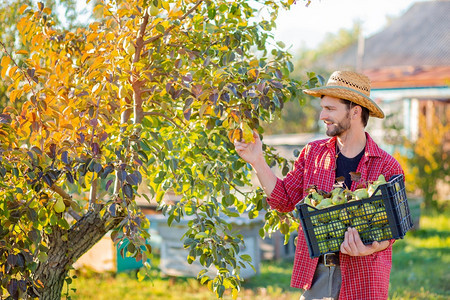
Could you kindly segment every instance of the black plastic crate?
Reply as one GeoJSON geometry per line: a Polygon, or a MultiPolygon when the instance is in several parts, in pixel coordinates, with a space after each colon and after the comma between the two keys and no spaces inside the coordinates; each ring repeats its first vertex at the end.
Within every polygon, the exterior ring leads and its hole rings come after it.
{"type": "Polygon", "coordinates": [[[311,258],[317,257],[326,253],[336,252],[340,250],[340,246],[344,239],[345,232],[349,226],[357,229],[364,244],[370,244],[375,240],[379,241],[403,238],[407,231],[413,227],[413,224],[407,200],[404,182],[404,176],[402,174],[393,176],[390,181],[377,187],[373,195],[369,198],[353,201],[319,210],[302,202],[296,205],[300,219],[308,246],[311,258]]]}

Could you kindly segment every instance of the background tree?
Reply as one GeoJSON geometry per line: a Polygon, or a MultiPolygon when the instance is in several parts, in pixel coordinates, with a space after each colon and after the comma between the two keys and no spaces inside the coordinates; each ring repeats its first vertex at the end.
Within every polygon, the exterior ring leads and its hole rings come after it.
{"type": "Polygon", "coordinates": [[[423,114],[419,114],[419,127],[427,130],[422,130],[416,141],[412,142],[403,138],[403,144],[405,147],[406,151],[397,151],[394,155],[399,161],[405,169],[405,175],[406,185],[411,193],[417,192],[423,196],[425,207],[434,209],[439,208],[439,200],[446,200],[444,199],[438,199],[439,189],[448,186],[448,180],[450,177],[450,163],[449,165],[450,152],[448,144],[448,137],[450,130],[450,124],[445,116],[441,119],[432,113],[427,116],[423,114]],[[438,186],[440,183],[444,183],[443,187],[438,186]],[[427,117],[430,118],[427,122],[427,117]]]}
{"type": "MultiPolygon", "coordinates": [[[[37,1],[25,0],[9,0],[0,2],[0,39],[8,52],[14,55],[13,50],[19,48],[23,50],[28,50],[27,45],[23,43],[21,37],[17,31],[16,22],[20,16],[19,10],[23,4],[30,6],[37,1]]],[[[95,18],[91,13],[90,15],[86,9],[77,10],[77,0],[61,0],[57,1],[48,0],[42,1],[46,7],[52,9],[51,17],[56,26],[60,28],[69,29],[73,30],[78,27],[82,27],[85,25],[79,22],[80,15],[88,17],[95,18]],[[59,13],[55,13],[55,11],[64,12],[64,14],[59,13]]],[[[0,82],[0,110],[9,105],[14,105],[17,109],[21,104],[20,100],[10,104],[6,92],[8,85],[3,82],[0,82]]],[[[16,63],[21,66],[23,57],[19,55],[15,57],[16,63]]],[[[100,1],[95,0],[90,2],[91,6],[100,1]]],[[[0,54],[0,59],[6,54],[3,50],[0,54]]]]}
{"type": "MultiPolygon", "coordinates": [[[[301,95],[302,83],[288,78],[293,69],[289,54],[275,44],[270,54],[265,50],[272,37],[270,33],[279,9],[291,5],[292,1],[266,1],[256,8],[243,0],[228,1],[180,0],[130,1],[106,1],[93,9],[99,20],[73,30],[57,27],[50,8],[39,2],[35,9],[25,4],[20,6],[16,23],[17,33],[24,46],[15,44],[12,52],[4,43],[0,74],[8,86],[6,91],[10,104],[0,116],[0,297],[59,299],[64,281],[73,263],[109,231],[116,245],[128,239],[127,254],[145,262],[151,255],[151,247],[147,244],[149,223],[134,201],[137,196],[157,201],[160,210],[167,215],[169,224],[186,216],[192,216],[184,243],[189,252],[188,261],[198,259],[205,268],[213,265],[220,271],[213,279],[201,272],[198,277],[219,297],[229,288],[236,297],[240,284],[239,270],[252,259],[238,253],[242,238],[223,218],[244,215],[254,219],[261,211],[265,213],[265,231],[279,230],[286,234],[297,228],[290,215],[282,215],[268,209],[261,189],[243,192],[250,179],[250,168],[238,157],[230,140],[251,137],[252,128],[262,133],[261,122],[273,119],[288,101],[301,95]],[[145,178],[149,180],[150,195],[138,195],[137,188],[145,178]],[[174,203],[164,201],[167,190],[181,196],[181,201],[174,203]],[[20,100],[22,104],[18,107],[13,104],[20,100]]],[[[278,164],[287,172],[287,162],[266,149],[268,163],[278,164]]]]}
{"type": "MultiPolygon", "coordinates": [[[[330,70],[328,62],[330,58],[336,53],[345,49],[356,42],[361,31],[361,23],[356,21],[351,29],[341,29],[336,33],[328,33],[321,43],[314,49],[310,49],[303,47],[295,52],[292,60],[294,65],[294,70],[291,75],[293,79],[306,82],[309,85],[314,86],[319,78],[321,85],[326,83],[326,78],[328,78],[334,70],[330,70]]],[[[312,97],[298,98],[299,101],[293,101],[286,103],[286,107],[281,112],[280,119],[275,126],[267,124],[263,125],[267,134],[300,133],[301,132],[316,132],[320,130],[318,119],[320,111],[320,103],[312,97]]]]}

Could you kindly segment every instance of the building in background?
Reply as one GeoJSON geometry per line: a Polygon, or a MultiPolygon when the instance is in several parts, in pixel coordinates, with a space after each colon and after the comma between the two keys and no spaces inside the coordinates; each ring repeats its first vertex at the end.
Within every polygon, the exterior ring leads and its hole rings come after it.
{"type": "MultiPolygon", "coordinates": [[[[394,21],[382,31],[366,39],[360,41],[321,61],[321,65],[330,70],[344,69],[351,70],[356,70],[367,75],[372,80],[372,87],[371,96],[385,112],[388,117],[384,120],[372,119],[369,123],[368,131],[372,132],[374,139],[385,147],[389,145],[394,133],[391,128],[397,128],[400,134],[413,141],[425,130],[433,125],[433,117],[437,116],[446,125],[450,120],[450,1],[446,0],[416,2],[404,15],[394,21]],[[421,128],[418,123],[420,115],[424,116],[427,121],[425,127],[421,128]]],[[[450,151],[450,132],[443,142],[450,151]]]]}

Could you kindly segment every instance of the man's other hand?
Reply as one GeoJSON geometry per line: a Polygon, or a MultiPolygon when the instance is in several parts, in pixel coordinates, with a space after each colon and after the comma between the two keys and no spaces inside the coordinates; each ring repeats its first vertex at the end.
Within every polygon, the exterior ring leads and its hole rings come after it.
{"type": "Polygon", "coordinates": [[[344,241],[341,245],[340,250],[343,253],[352,256],[364,256],[372,254],[381,251],[385,249],[390,245],[389,241],[380,241],[382,242],[375,241],[370,245],[364,245],[359,235],[358,231],[354,228],[349,228],[345,233],[344,241]]]}

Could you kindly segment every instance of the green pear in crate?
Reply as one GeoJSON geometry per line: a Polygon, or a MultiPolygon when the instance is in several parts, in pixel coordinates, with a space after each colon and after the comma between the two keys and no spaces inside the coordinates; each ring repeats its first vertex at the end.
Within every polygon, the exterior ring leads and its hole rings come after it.
{"type": "Polygon", "coordinates": [[[334,221],[339,220],[340,212],[342,210],[334,210],[329,212],[330,217],[330,221],[334,221]]]}
{"type": "Polygon", "coordinates": [[[341,221],[335,221],[337,222],[330,223],[328,224],[327,229],[327,230],[333,238],[345,236],[344,235],[344,234],[347,228],[346,224],[345,226],[341,221]]]}
{"type": "Polygon", "coordinates": [[[380,228],[376,228],[370,232],[371,239],[375,241],[382,241],[380,240],[384,239],[384,234],[382,229],[380,228]]]}
{"type": "Polygon", "coordinates": [[[377,209],[374,215],[371,220],[371,224],[374,226],[381,227],[386,224],[388,223],[388,221],[386,211],[384,207],[381,207],[377,209]]]}
{"type": "Polygon", "coordinates": [[[313,215],[315,216],[311,216],[311,221],[313,225],[313,226],[317,226],[321,224],[321,222],[319,220],[317,215],[313,215]]]}
{"type": "MultiPolygon", "coordinates": [[[[375,182],[371,183],[369,183],[368,187],[368,191],[369,197],[373,196],[373,195],[375,191],[378,187],[378,186],[386,183],[386,182],[385,178],[383,174],[380,174],[378,178],[375,182]]],[[[381,191],[378,191],[376,195],[380,195],[381,193],[381,191]]]]}
{"type": "Polygon", "coordinates": [[[336,252],[334,251],[339,251],[340,249],[340,244],[341,246],[343,239],[342,241],[340,240],[330,240],[329,239],[328,244],[329,251],[336,252]]]}
{"type": "Polygon", "coordinates": [[[321,202],[321,201],[325,198],[316,191],[314,191],[313,193],[312,191],[311,198],[311,204],[315,207],[317,207],[321,202]]]}
{"type": "Polygon", "coordinates": [[[325,253],[330,251],[330,249],[327,241],[325,240],[322,241],[318,243],[319,250],[321,253],[325,253]]]}
{"type": "Polygon", "coordinates": [[[332,205],[338,205],[343,204],[347,202],[347,200],[345,196],[345,190],[341,188],[335,188],[331,193],[331,201],[332,205]]]}
{"type": "MultiPolygon", "coordinates": [[[[363,188],[359,188],[352,193],[352,200],[350,201],[355,201],[363,199],[370,197],[369,196],[367,189],[363,188]]],[[[358,206],[351,206],[348,208],[355,216],[360,217],[364,215],[364,210],[361,205],[356,205],[358,206]]]]}
{"type": "Polygon", "coordinates": [[[358,217],[355,217],[352,221],[352,227],[356,228],[359,233],[360,233],[367,229],[368,225],[367,221],[362,218],[358,217]]]}
{"type": "Polygon", "coordinates": [[[370,203],[364,203],[361,208],[362,212],[362,213],[361,217],[367,220],[371,220],[375,213],[376,213],[376,209],[374,205],[370,203]]]}
{"type": "Polygon", "coordinates": [[[326,230],[327,226],[317,226],[313,228],[314,234],[315,235],[317,240],[320,241],[325,240],[327,238],[328,234],[326,230]]]}
{"type": "Polygon", "coordinates": [[[383,229],[383,237],[384,239],[388,239],[392,238],[392,233],[390,228],[388,227],[384,228],[383,229]]]}
{"type": "Polygon", "coordinates": [[[351,225],[351,221],[353,217],[353,216],[346,208],[342,208],[344,209],[341,209],[339,214],[339,218],[342,223],[346,225],[351,225]]]}
{"type": "MultiPolygon", "coordinates": [[[[322,199],[320,203],[315,207],[318,209],[322,209],[327,207],[332,206],[330,198],[324,198],[326,199],[322,199]]],[[[330,215],[327,213],[322,214],[318,215],[318,220],[323,223],[326,223],[330,221],[330,215]]]]}

